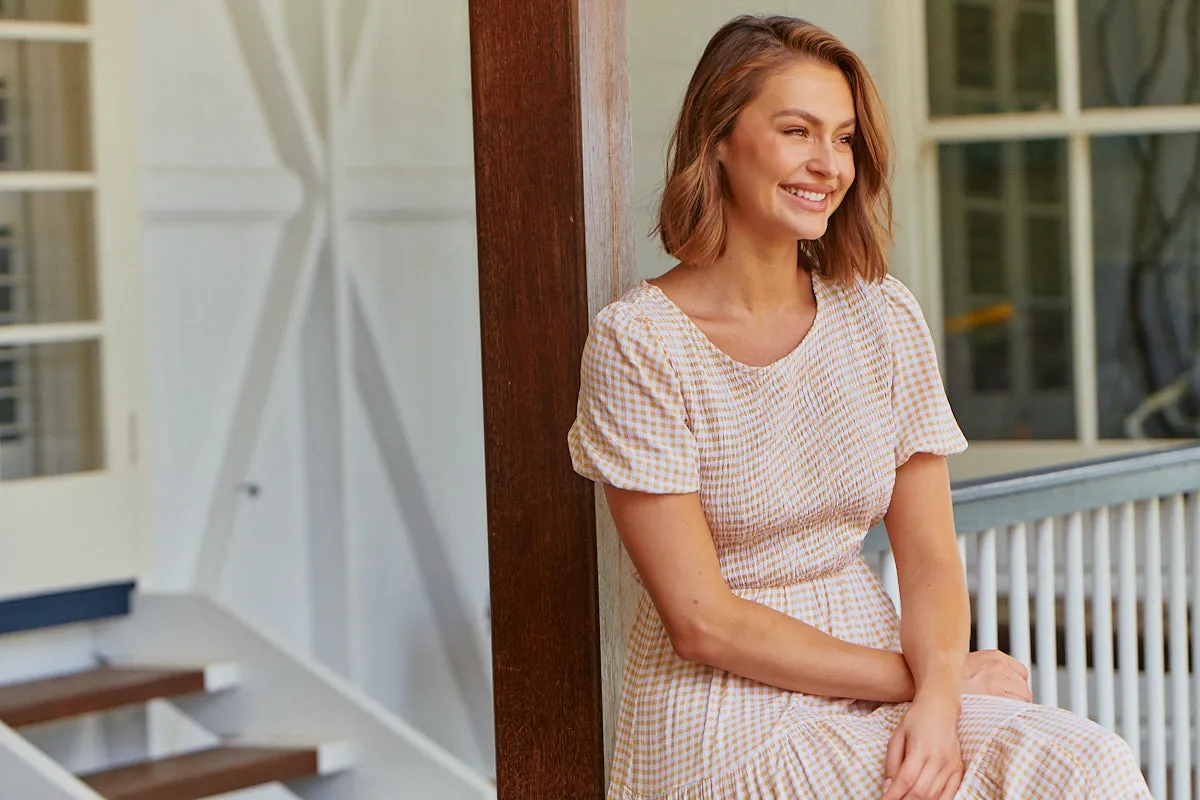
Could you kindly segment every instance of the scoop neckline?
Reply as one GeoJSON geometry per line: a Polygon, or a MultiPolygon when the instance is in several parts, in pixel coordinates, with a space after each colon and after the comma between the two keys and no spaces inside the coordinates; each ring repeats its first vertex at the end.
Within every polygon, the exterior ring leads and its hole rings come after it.
{"type": "Polygon", "coordinates": [[[808,330],[794,348],[773,361],[762,365],[750,364],[735,358],[714,343],[689,315],[680,308],[661,288],[645,279],[641,281],[642,286],[651,290],[662,302],[672,314],[682,319],[694,337],[700,339],[706,348],[728,364],[745,371],[762,372],[773,370],[792,360],[805,349],[813,338],[823,317],[826,303],[822,295],[822,283],[817,273],[809,271],[816,307],[813,320],[808,330]]]}

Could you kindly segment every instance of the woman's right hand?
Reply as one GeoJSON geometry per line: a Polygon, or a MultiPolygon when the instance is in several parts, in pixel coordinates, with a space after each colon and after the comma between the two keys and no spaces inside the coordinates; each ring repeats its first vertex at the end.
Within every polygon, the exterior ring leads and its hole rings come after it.
{"type": "Polygon", "coordinates": [[[989,695],[1027,702],[1032,702],[1032,693],[1029,683],[1029,671],[1023,664],[1010,656],[998,650],[969,652],[964,663],[963,694],[989,695]]]}

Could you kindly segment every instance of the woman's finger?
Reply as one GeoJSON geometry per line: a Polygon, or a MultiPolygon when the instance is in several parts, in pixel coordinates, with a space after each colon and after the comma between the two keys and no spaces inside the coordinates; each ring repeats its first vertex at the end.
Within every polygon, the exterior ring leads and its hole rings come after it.
{"type": "Polygon", "coordinates": [[[957,792],[963,777],[963,771],[961,767],[951,770],[943,786],[940,794],[936,795],[936,800],[952,800],[957,792]]]}
{"type": "Polygon", "coordinates": [[[931,800],[938,800],[943,796],[945,788],[951,777],[955,771],[955,767],[949,764],[935,776],[930,786],[927,796],[931,800]]]}
{"type": "Polygon", "coordinates": [[[885,763],[885,779],[894,780],[900,772],[904,758],[906,747],[905,725],[901,724],[894,732],[889,742],[885,763]]]}
{"type": "Polygon", "coordinates": [[[915,758],[906,758],[898,772],[892,780],[881,800],[916,800],[920,796],[912,794],[916,779],[920,776],[924,763],[915,758]]]}
{"type": "Polygon", "coordinates": [[[1010,682],[1008,692],[1015,698],[1027,702],[1032,702],[1032,691],[1027,681],[1021,680],[1015,680],[1010,682]]]}
{"type": "Polygon", "coordinates": [[[913,800],[932,800],[936,797],[942,781],[944,770],[939,768],[938,763],[932,760],[927,760],[913,781],[907,797],[913,800]]]}

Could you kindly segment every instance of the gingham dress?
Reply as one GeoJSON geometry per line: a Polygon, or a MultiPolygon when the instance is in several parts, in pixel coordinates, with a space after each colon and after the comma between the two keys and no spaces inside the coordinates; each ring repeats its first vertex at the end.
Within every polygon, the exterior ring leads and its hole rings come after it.
{"type": "MultiPolygon", "coordinates": [[[[657,287],[644,282],[598,314],[585,349],[578,417],[569,435],[570,455],[579,474],[617,487],[651,493],[698,493],[715,542],[724,579],[735,594],[777,609],[846,641],[899,652],[899,622],[894,606],[859,553],[864,535],[886,513],[897,467],[917,452],[951,454],[967,446],[945,397],[928,329],[914,298],[897,279],[846,285],[813,277],[817,308],[812,328],[794,350],[769,366],[748,366],[720,351],[657,287]]],[[[705,665],[684,661],[675,654],[652,602],[643,594],[627,653],[609,800],[723,800],[803,798],[878,798],[882,792],[886,746],[907,706],[804,695],[772,687],[705,665]]],[[[968,768],[958,798],[1142,798],[1150,795],[1128,747],[1120,738],[1066,711],[992,697],[966,696],[959,731],[968,768]]]]}

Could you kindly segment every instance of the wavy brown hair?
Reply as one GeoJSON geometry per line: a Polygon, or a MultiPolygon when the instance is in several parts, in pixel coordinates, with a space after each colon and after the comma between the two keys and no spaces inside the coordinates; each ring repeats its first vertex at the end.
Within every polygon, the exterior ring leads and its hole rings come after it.
{"type": "Polygon", "coordinates": [[[837,67],[847,78],[854,101],[857,123],[853,152],[856,176],[821,239],[800,242],[799,265],[835,280],[849,283],[856,275],[868,281],[881,280],[887,273],[886,249],[892,239],[892,204],[890,188],[890,139],[885,112],[876,85],[861,60],[832,34],[807,21],[785,16],[764,17],[745,15],[727,22],[710,40],[691,79],[668,148],[666,177],[656,230],[667,252],[684,263],[709,264],[726,250],[726,225],[723,203],[725,185],[717,155],[718,144],[731,134],[739,114],[753,99],[768,76],[799,61],[816,60],[837,67]]]}

